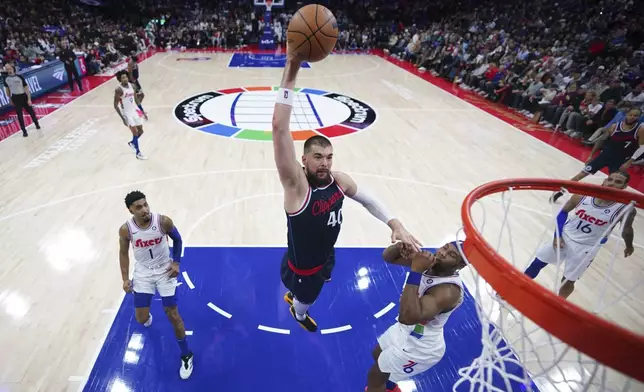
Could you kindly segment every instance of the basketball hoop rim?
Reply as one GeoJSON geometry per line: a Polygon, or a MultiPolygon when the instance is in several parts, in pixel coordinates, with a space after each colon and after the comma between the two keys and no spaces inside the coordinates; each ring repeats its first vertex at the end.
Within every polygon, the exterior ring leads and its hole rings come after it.
{"type": "Polygon", "coordinates": [[[626,204],[636,201],[635,207],[644,209],[644,195],[628,191],[591,184],[562,180],[521,178],[516,178],[490,182],[477,187],[466,196],[461,208],[461,215],[466,239],[463,246],[465,256],[483,278],[507,302],[546,331],[583,353],[606,365],[644,383],[644,355],[644,337],[601,318],[562,298],[538,284],[516,268],[493,248],[483,237],[474,224],[471,214],[471,209],[475,202],[485,196],[510,190],[532,190],[557,191],[564,188],[572,194],[580,194],[612,200],[626,204]]]}

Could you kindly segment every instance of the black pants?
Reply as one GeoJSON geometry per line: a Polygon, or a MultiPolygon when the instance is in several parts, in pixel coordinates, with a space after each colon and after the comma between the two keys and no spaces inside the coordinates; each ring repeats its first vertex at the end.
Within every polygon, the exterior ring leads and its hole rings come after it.
{"type": "Polygon", "coordinates": [[[21,129],[26,133],[26,129],[23,116],[23,109],[25,109],[30,116],[35,125],[39,127],[37,117],[34,111],[33,107],[28,104],[28,99],[27,94],[15,94],[11,96],[11,100],[13,101],[18,119],[21,129]]]}
{"type": "Polygon", "coordinates": [[[306,276],[299,275],[292,271],[288,264],[288,252],[285,252],[281,265],[281,278],[284,285],[288,290],[292,292],[299,302],[306,304],[313,304],[321,292],[322,288],[327,280],[331,278],[331,273],[335,265],[335,256],[329,258],[320,271],[312,275],[306,276]]]}
{"type": "Polygon", "coordinates": [[[69,64],[65,63],[65,69],[67,73],[69,86],[70,90],[73,91],[73,79],[74,77],[76,81],[80,91],[83,91],[82,87],[80,77],[77,69],[74,64],[75,63],[69,64]]]}
{"type": "Polygon", "coordinates": [[[594,174],[599,171],[605,167],[607,167],[610,174],[618,171],[622,164],[623,164],[629,159],[631,154],[619,152],[616,152],[612,150],[602,150],[602,152],[596,157],[585,167],[584,167],[583,171],[590,174],[594,174]]]}

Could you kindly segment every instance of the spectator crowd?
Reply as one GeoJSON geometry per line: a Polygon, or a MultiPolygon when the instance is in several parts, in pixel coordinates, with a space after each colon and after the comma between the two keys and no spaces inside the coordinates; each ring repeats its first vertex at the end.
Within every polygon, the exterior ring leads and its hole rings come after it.
{"type": "Polygon", "coordinates": [[[591,145],[601,134],[601,129],[621,120],[631,108],[643,109],[644,98],[642,73],[644,69],[644,27],[643,9],[632,0],[597,1],[562,0],[556,1],[538,0],[526,3],[504,0],[478,2],[474,7],[457,1],[459,11],[451,12],[444,18],[433,21],[422,28],[414,26],[396,29],[391,35],[385,50],[393,57],[410,62],[419,69],[453,82],[466,90],[472,90],[490,100],[504,104],[535,122],[591,145]]]}
{"type": "MultiPolygon", "coordinates": [[[[514,0],[438,0],[431,2],[418,0],[329,0],[325,3],[335,13],[340,29],[336,50],[345,51],[383,49],[390,55],[475,92],[488,99],[507,105],[531,120],[591,144],[602,128],[612,123],[630,108],[641,108],[644,104],[642,73],[644,69],[644,9],[635,0],[537,0],[530,2],[514,0]]],[[[264,28],[263,8],[254,7],[250,0],[211,1],[197,0],[93,0],[67,1],[5,0],[0,8],[0,61],[14,63],[19,71],[52,60],[67,45],[86,60],[89,72],[93,74],[151,46],[166,48],[236,48],[258,42],[264,28]]],[[[287,26],[294,9],[304,4],[286,2],[286,8],[273,8],[272,29],[278,43],[285,43],[287,26]]]]}

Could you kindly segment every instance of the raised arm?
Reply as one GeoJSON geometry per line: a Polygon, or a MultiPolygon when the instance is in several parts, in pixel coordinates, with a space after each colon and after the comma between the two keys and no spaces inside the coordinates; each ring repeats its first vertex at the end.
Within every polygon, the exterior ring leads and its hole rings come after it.
{"type": "Polygon", "coordinates": [[[638,132],[638,139],[639,147],[631,157],[620,167],[620,171],[627,171],[628,169],[632,164],[634,162],[643,158],[644,158],[644,132],[638,132]]]}
{"type": "Polygon", "coordinates": [[[290,122],[293,99],[295,94],[293,90],[298,72],[302,61],[297,58],[290,55],[287,60],[279,90],[278,90],[272,123],[272,135],[274,151],[274,158],[281,182],[286,191],[301,188],[303,194],[306,190],[306,179],[301,166],[297,159],[294,145],[290,130],[290,122]]]}
{"type": "Polygon", "coordinates": [[[333,175],[338,184],[342,189],[346,196],[361,204],[368,212],[379,220],[388,225],[392,231],[391,242],[400,241],[412,247],[414,251],[419,252],[422,245],[414,236],[407,232],[402,223],[389,212],[385,205],[381,202],[373,195],[365,189],[359,188],[353,179],[345,173],[341,172],[333,172],[333,175]]]}
{"type": "Polygon", "coordinates": [[[627,257],[631,255],[634,251],[633,243],[634,235],[633,222],[635,218],[636,214],[636,209],[632,207],[632,210],[626,218],[624,222],[624,227],[622,231],[622,237],[624,241],[626,246],[624,252],[624,256],[627,257]]]}
{"type": "Polygon", "coordinates": [[[126,223],[120,227],[119,232],[119,260],[121,273],[123,284],[123,289],[127,292],[131,291],[131,283],[129,277],[129,243],[130,245],[129,231],[126,223]]]}
{"type": "Polygon", "coordinates": [[[424,323],[434,318],[441,313],[453,309],[458,303],[462,295],[460,286],[452,284],[443,284],[432,287],[425,294],[419,298],[418,293],[420,283],[422,278],[421,274],[435,264],[435,256],[427,252],[420,252],[413,255],[411,266],[411,271],[406,282],[400,301],[399,320],[400,324],[413,325],[420,323],[424,323]]]}
{"type": "Polygon", "coordinates": [[[412,251],[410,247],[406,245],[401,242],[396,243],[391,245],[384,250],[382,256],[384,260],[389,263],[394,264],[410,267],[411,265],[411,261],[412,251]]]}
{"type": "Polygon", "coordinates": [[[612,125],[604,128],[600,137],[596,139],[588,159],[587,158],[586,164],[590,163],[596,153],[602,148],[604,143],[608,138],[614,130],[617,124],[612,125]]]}

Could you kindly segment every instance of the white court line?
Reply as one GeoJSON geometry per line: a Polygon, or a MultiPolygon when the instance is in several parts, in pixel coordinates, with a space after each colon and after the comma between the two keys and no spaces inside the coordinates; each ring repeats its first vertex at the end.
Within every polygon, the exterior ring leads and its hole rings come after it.
{"type": "Polygon", "coordinates": [[[236,199],[224,204],[219,205],[205,214],[201,215],[201,216],[193,225],[188,231],[184,237],[184,241],[188,244],[188,239],[199,225],[212,214],[222,209],[233,205],[239,202],[250,200],[257,198],[271,196],[282,196],[284,193],[264,193],[262,194],[254,195],[240,198],[236,199]]]}
{"type": "Polygon", "coordinates": [[[84,382],[81,382],[77,391],[79,392],[83,391],[87,381],[89,375],[95,364],[109,334],[109,332],[115,320],[118,313],[116,310],[121,306],[125,297],[125,294],[122,290],[121,293],[118,297],[117,307],[110,309],[106,310],[114,310],[112,314],[111,319],[105,326],[105,330],[101,338],[100,338],[94,354],[89,362],[89,365],[86,373],[88,376],[84,377],[84,382]]]}
{"type": "Polygon", "coordinates": [[[402,289],[404,290],[406,283],[407,280],[410,273],[411,272],[407,271],[405,276],[405,280],[404,280],[402,289]]]}
{"type": "MultiPolygon", "coordinates": [[[[257,168],[253,169],[240,169],[218,170],[192,173],[188,173],[143,180],[103,188],[48,202],[0,217],[0,222],[44,208],[54,206],[59,204],[93,195],[104,193],[109,191],[163,181],[187,178],[205,175],[213,175],[237,173],[272,172],[276,172],[276,168],[257,168]]],[[[419,185],[428,186],[434,188],[467,195],[471,190],[464,190],[417,180],[366,173],[352,172],[346,172],[351,175],[369,177],[386,180],[396,181],[419,185]]],[[[535,213],[542,216],[550,217],[552,212],[541,211],[515,203],[514,207],[535,213]]],[[[634,247],[644,248],[641,244],[634,243],[634,247]]],[[[618,234],[612,233],[611,238],[619,238],[618,234]]],[[[492,201],[499,202],[500,198],[495,199],[490,197],[492,201]]],[[[636,189],[629,188],[630,191],[638,192],[636,189]]],[[[605,177],[606,175],[602,173],[598,173],[605,177]]]]}
{"type": "Polygon", "coordinates": [[[377,319],[381,317],[387,313],[396,306],[395,305],[393,302],[391,302],[373,316],[377,319]]]}
{"type": "Polygon", "coordinates": [[[185,333],[186,336],[191,336],[193,335],[193,331],[186,330],[185,333]]]}
{"type": "Polygon", "coordinates": [[[195,287],[193,283],[185,270],[184,272],[183,270],[182,275],[184,279],[184,280],[188,286],[191,290],[195,288],[195,287]]]}
{"type": "Polygon", "coordinates": [[[324,329],[320,331],[322,335],[326,334],[329,334],[342,332],[345,331],[350,330],[352,329],[351,325],[347,325],[343,326],[329,329],[324,329]]]}
{"type": "Polygon", "coordinates": [[[210,302],[206,305],[212,309],[223,316],[229,319],[233,316],[232,315],[213,304],[213,303],[210,302]]]}
{"type": "Polygon", "coordinates": [[[286,335],[290,334],[290,330],[283,329],[271,327],[260,325],[258,325],[257,329],[261,330],[274,333],[280,334],[284,334],[286,335]]]}

